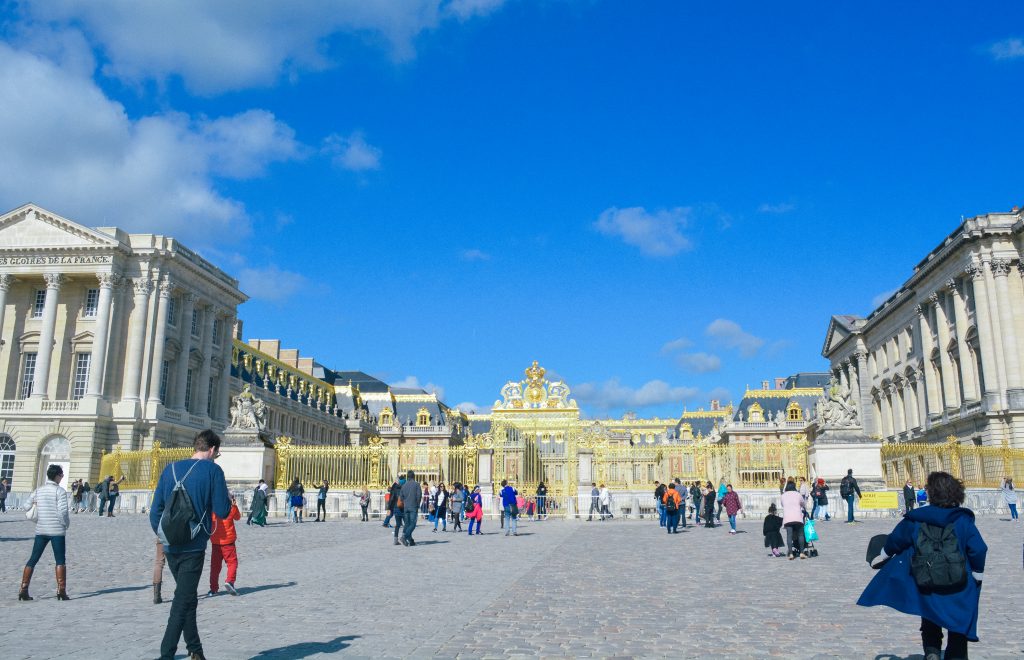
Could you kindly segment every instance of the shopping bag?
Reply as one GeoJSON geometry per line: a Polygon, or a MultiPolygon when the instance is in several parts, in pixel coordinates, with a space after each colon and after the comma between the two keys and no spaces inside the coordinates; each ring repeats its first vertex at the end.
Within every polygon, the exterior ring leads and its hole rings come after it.
{"type": "Polygon", "coordinates": [[[819,540],[819,537],[816,531],[815,521],[813,519],[807,520],[804,524],[804,530],[805,538],[807,542],[813,542],[819,540]]]}

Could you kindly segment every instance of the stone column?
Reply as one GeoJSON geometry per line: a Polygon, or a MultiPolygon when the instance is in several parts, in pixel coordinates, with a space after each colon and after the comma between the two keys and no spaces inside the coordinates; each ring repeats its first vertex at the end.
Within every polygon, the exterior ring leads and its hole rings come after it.
{"type": "Polygon", "coordinates": [[[163,370],[164,353],[166,341],[167,317],[170,297],[174,286],[165,278],[159,285],[158,303],[156,319],[155,337],[153,346],[147,402],[167,404],[161,398],[160,387],[163,370]]]}
{"type": "Polygon", "coordinates": [[[5,317],[6,301],[7,294],[14,279],[10,274],[2,273],[0,276],[0,348],[2,348],[3,342],[3,329],[5,317]]]}
{"type": "Polygon", "coordinates": [[[212,337],[214,321],[217,309],[210,305],[205,305],[202,312],[201,337],[201,346],[203,361],[200,369],[199,386],[196,396],[196,409],[199,415],[206,416],[209,399],[209,383],[212,371],[212,337]]]}
{"type": "Polygon", "coordinates": [[[869,434],[873,432],[880,433],[880,429],[876,428],[878,424],[874,418],[873,402],[870,392],[870,378],[867,367],[867,353],[861,349],[851,355],[856,364],[856,378],[860,420],[862,428],[869,434]]]}
{"type": "Polygon", "coordinates": [[[923,367],[921,371],[921,377],[924,384],[925,394],[923,398],[926,404],[926,409],[923,421],[928,420],[928,414],[941,412],[941,398],[932,370],[931,356],[934,348],[934,343],[927,311],[926,303],[922,303],[917,306],[918,326],[921,342],[923,361],[923,367]]]}
{"type": "Polygon", "coordinates": [[[938,293],[934,292],[928,297],[935,311],[936,322],[939,345],[939,358],[942,374],[944,402],[946,408],[958,408],[960,404],[960,398],[958,394],[958,383],[949,353],[948,348],[950,341],[949,326],[945,308],[938,293]]]}
{"type": "Polygon", "coordinates": [[[917,418],[917,404],[912,385],[909,379],[903,382],[902,396],[904,407],[904,411],[906,422],[906,426],[908,433],[914,428],[919,426],[917,418]]]}
{"type": "Polygon", "coordinates": [[[214,407],[214,418],[226,420],[229,406],[230,392],[231,363],[233,347],[233,341],[230,331],[234,318],[229,315],[223,318],[224,330],[221,337],[222,345],[222,370],[218,386],[217,401],[214,407]]]}
{"type": "Polygon", "coordinates": [[[147,276],[134,281],[134,306],[131,316],[128,341],[126,353],[126,366],[122,400],[129,401],[138,401],[140,397],[140,392],[149,298],[153,286],[147,276]]]}
{"type": "Polygon", "coordinates": [[[995,280],[996,295],[999,314],[1003,347],[1003,360],[1005,367],[1007,386],[1007,402],[1010,409],[1019,409],[1024,408],[1024,391],[1022,387],[1020,365],[1015,327],[1007,278],[1010,268],[1010,261],[1006,259],[994,259],[989,263],[995,280]]]}
{"type": "Polygon", "coordinates": [[[953,299],[954,307],[955,330],[957,337],[958,352],[960,357],[960,370],[963,386],[963,398],[967,400],[976,401],[980,400],[981,395],[971,358],[972,352],[966,340],[969,323],[966,306],[959,282],[952,278],[947,281],[947,286],[953,299]]]}
{"type": "Polygon", "coordinates": [[[182,297],[182,307],[179,325],[180,329],[180,351],[176,365],[175,382],[175,395],[172,400],[172,405],[178,409],[184,409],[186,394],[186,384],[191,346],[191,323],[195,300],[195,296],[187,291],[182,297]]]}
{"type": "Polygon", "coordinates": [[[53,350],[59,290],[65,279],[63,275],[58,273],[46,273],[44,277],[46,284],[46,290],[42,322],[31,397],[44,399],[48,398],[49,373],[53,350]]]}
{"type": "Polygon", "coordinates": [[[114,286],[118,283],[120,276],[114,273],[97,273],[100,287],[99,291],[98,304],[90,363],[90,369],[86,396],[92,398],[102,398],[110,327],[110,321],[114,286]]]}
{"type": "Polygon", "coordinates": [[[998,408],[1001,397],[1000,392],[1001,366],[995,356],[995,343],[989,306],[990,304],[985,275],[984,267],[980,264],[973,263],[966,268],[966,274],[971,277],[973,285],[973,293],[975,308],[975,325],[977,329],[981,363],[984,376],[983,383],[979,385],[979,390],[984,386],[983,396],[986,402],[986,409],[991,410],[998,408]]]}

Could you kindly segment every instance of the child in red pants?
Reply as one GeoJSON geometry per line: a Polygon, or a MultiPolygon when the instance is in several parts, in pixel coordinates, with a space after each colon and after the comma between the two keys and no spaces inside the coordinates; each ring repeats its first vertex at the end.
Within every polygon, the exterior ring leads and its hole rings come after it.
{"type": "Polygon", "coordinates": [[[235,544],[236,538],[236,532],[234,528],[234,522],[240,519],[241,515],[233,496],[230,513],[226,519],[221,519],[212,513],[213,524],[215,528],[210,538],[212,547],[210,577],[210,590],[207,596],[215,596],[219,590],[219,579],[222,560],[227,566],[227,580],[224,587],[231,595],[238,596],[234,585],[236,578],[238,563],[235,544]]]}

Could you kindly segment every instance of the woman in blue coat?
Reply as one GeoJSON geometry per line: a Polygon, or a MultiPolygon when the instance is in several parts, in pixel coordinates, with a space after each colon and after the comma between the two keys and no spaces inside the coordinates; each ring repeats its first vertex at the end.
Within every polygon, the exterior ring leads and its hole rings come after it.
{"type": "Polygon", "coordinates": [[[932,472],[928,478],[926,488],[931,506],[910,510],[889,536],[880,555],[872,561],[873,567],[885,562],[858,600],[858,605],[867,606],[884,605],[908,614],[922,616],[921,631],[926,660],[939,660],[944,628],[948,631],[947,659],[968,657],[967,642],[978,642],[977,627],[979,600],[987,548],[976,526],[973,511],[961,507],[965,494],[962,482],[945,472],[932,472]],[[968,575],[965,586],[954,592],[921,592],[911,572],[911,563],[920,526],[925,523],[943,528],[952,523],[967,566],[968,575]]]}

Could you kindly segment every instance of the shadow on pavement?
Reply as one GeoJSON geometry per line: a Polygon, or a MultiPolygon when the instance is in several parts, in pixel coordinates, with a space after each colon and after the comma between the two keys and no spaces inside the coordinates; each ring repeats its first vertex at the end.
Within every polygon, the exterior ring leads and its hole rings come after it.
{"type": "Polygon", "coordinates": [[[437,544],[445,544],[451,542],[446,540],[431,540],[427,541],[416,541],[416,546],[421,546],[437,544]]]}
{"type": "Polygon", "coordinates": [[[287,660],[307,658],[314,655],[338,652],[350,646],[349,642],[360,637],[359,636],[340,636],[326,642],[302,642],[282,647],[265,650],[250,658],[250,660],[287,660]]]}
{"type": "Polygon", "coordinates": [[[11,537],[9,538],[0,538],[0,542],[26,541],[30,540],[34,540],[34,537],[11,537]]]}
{"type": "Polygon", "coordinates": [[[908,656],[899,655],[899,654],[882,653],[875,656],[874,660],[924,660],[924,656],[920,654],[915,654],[908,656]]]}
{"type": "Polygon", "coordinates": [[[75,600],[79,600],[96,596],[116,593],[145,590],[152,588],[152,585],[142,585],[138,586],[118,587],[100,590],[75,596],[75,600]]]}
{"type": "Polygon", "coordinates": [[[271,584],[237,588],[238,595],[244,595],[272,589],[285,588],[296,586],[298,582],[292,581],[284,583],[271,584]]]}

